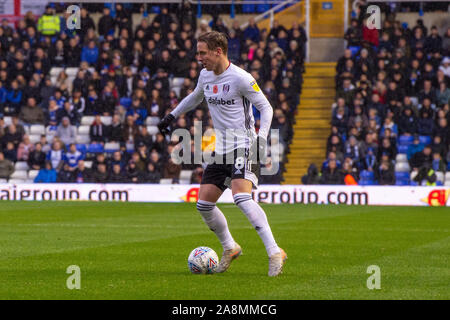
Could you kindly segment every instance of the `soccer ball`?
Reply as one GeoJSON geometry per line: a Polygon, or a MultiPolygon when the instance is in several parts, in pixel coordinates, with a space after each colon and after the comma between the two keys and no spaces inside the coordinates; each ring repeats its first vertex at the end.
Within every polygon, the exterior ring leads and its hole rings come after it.
{"type": "Polygon", "coordinates": [[[215,251],[208,247],[203,246],[193,249],[188,258],[188,267],[192,274],[210,274],[214,273],[219,264],[219,260],[217,255],[215,251]]]}

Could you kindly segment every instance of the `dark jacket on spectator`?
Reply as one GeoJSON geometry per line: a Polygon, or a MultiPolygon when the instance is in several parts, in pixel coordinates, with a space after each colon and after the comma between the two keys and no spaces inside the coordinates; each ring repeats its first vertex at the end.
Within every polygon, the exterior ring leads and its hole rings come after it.
{"type": "Polygon", "coordinates": [[[330,185],[335,185],[344,184],[344,178],[341,171],[337,168],[335,168],[332,172],[329,167],[328,167],[324,169],[320,180],[321,184],[330,185]]]}
{"type": "Polygon", "coordinates": [[[9,160],[7,159],[3,159],[5,160],[0,161],[0,178],[4,178],[2,179],[9,178],[9,177],[14,171],[14,167],[13,163],[9,160]]]}
{"type": "Polygon", "coordinates": [[[38,170],[44,167],[45,166],[46,154],[42,151],[33,150],[29,155],[27,163],[31,170],[38,170]],[[39,166],[39,168],[38,168],[34,166],[39,166]]]}

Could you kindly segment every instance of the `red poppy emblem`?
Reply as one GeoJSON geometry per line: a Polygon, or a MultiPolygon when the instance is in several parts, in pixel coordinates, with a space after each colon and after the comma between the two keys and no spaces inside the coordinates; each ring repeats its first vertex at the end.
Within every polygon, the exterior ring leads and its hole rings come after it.
{"type": "Polygon", "coordinates": [[[215,94],[218,93],[218,86],[216,85],[214,85],[213,90],[214,95],[215,94]]]}

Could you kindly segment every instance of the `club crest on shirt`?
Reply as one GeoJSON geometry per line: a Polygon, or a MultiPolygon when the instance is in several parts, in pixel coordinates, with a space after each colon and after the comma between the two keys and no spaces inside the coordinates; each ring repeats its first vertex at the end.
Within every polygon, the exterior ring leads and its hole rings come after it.
{"type": "Polygon", "coordinates": [[[223,86],[223,90],[222,90],[224,94],[228,93],[230,89],[230,85],[228,84],[224,84],[223,86]]]}
{"type": "Polygon", "coordinates": [[[216,85],[214,85],[213,89],[213,93],[216,94],[218,93],[218,86],[216,85]]]}
{"type": "Polygon", "coordinates": [[[259,86],[258,85],[255,80],[254,80],[250,82],[250,87],[251,85],[253,89],[257,92],[261,91],[260,90],[259,86]]]}

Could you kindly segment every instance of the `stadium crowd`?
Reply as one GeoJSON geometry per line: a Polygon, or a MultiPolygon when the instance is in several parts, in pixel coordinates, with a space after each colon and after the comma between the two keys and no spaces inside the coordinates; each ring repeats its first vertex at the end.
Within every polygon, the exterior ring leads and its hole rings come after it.
{"type": "Polygon", "coordinates": [[[303,183],[382,185],[443,185],[445,177],[450,181],[444,173],[450,170],[450,114],[449,110],[450,94],[450,26],[443,34],[439,34],[437,26],[425,27],[422,20],[417,20],[417,24],[410,29],[407,25],[389,17],[383,23],[381,30],[367,28],[366,17],[362,14],[357,18],[352,19],[351,25],[344,35],[348,45],[344,55],[338,60],[336,70],[336,99],[332,111],[331,132],[327,142],[326,158],[320,169],[311,164],[307,174],[302,178],[303,183]]]}
{"type": "MultiPolygon", "coordinates": [[[[276,22],[270,31],[260,30],[253,19],[243,31],[235,20],[231,26],[226,26],[218,15],[214,15],[212,21],[201,20],[197,25],[195,9],[185,2],[173,11],[166,6],[158,6],[159,11],[152,20],[144,13],[137,27],[133,28],[132,12],[119,2],[112,8],[102,5],[100,18],[96,24],[85,7],[81,9],[81,29],[68,29],[66,25],[67,14],[57,14],[50,4],[43,15],[37,19],[31,12],[13,26],[5,19],[0,25],[0,179],[9,179],[39,182],[72,182],[125,183],[130,182],[157,183],[163,178],[178,182],[181,170],[193,170],[189,182],[199,183],[202,172],[202,165],[178,165],[172,162],[169,155],[176,142],[170,141],[155,130],[155,124],[195,88],[200,69],[196,59],[196,37],[210,30],[218,30],[229,35],[229,57],[232,62],[249,71],[260,84],[275,110],[272,127],[280,130],[280,143],[286,148],[292,137],[292,117],[287,116],[295,110],[301,88],[306,37],[303,28],[297,24],[288,30],[276,22]],[[18,170],[28,171],[28,175],[15,175],[18,170]]],[[[204,132],[213,126],[205,102],[200,107],[179,118],[172,129],[187,128],[192,134],[194,120],[202,122],[204,132]]],[[[279,183],[282,178],[282,166],[277,175],[262,177],[262,183],[279,183]]],[[[256,127],[260,117],[254,108],[256,127]]]]}

